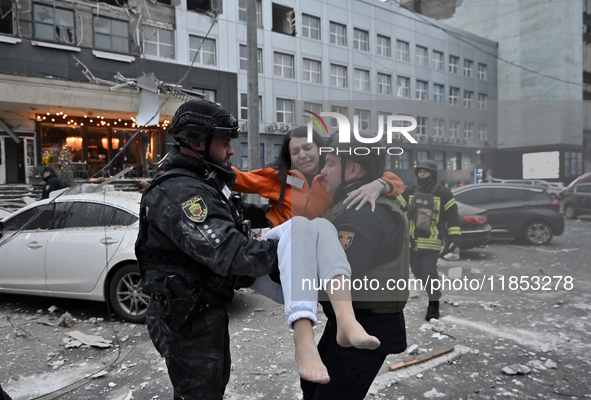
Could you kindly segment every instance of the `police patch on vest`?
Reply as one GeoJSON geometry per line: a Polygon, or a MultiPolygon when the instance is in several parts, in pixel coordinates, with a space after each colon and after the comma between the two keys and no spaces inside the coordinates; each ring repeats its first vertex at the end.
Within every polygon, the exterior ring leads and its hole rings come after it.
{"type": "Polygon", "coordinates": [[[208,211],[206,205],[201,197],[202,196],[197,196],[192,199],[182,203],[182,208],[186,216],[191,220],[198,223],[202,222],[206,219],[208,211]]]}
{"type": "Polygon", "coordinates": [[[339,231],[338,233],[338,237],[341,244],[344,250],[347,250],[352,244],[354,239],[355,233],[346,231],[339,231]]]}

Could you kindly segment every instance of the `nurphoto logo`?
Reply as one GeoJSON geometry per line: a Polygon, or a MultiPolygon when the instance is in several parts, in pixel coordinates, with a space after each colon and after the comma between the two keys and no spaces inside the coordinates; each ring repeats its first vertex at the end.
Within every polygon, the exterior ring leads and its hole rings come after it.
{"type": "MultiPolygon", "coordinates": [[[[338,128],[338,137],[340,143],[351,143],[351,126],[350,122],[346,116],[342,114],[334,112],[321,112],[319,115],[311,111],[303,110],[313,116],[303,115],[310,119],[307,126],[307,142],[312,143],[313,123],[317,125],[321,132],[323,131],[322,126],[324,127],[324,131],[328,134],[327,126],[322,117],[332,117],[337,120],[338,128]]],[[[395,133],[401,134],[412,144],[418,143],[409,132],[414,130],[417,126],[417,122],[415,118],[409,116],[395,115],[388,115],[386,121],[386,143],[391,144],[395,133]],[[393,126],[394,121],[399,122],[407,122],[411,124],[407,126],[393,126]]],[[[368,137],[362,136],[359,132],[359,125],[358,116],[354,115],[353,134],[357,141],[361,143],[372,144],[380,142],[384,135],[384,115],[378,115],[378,133],[373,137],[368,137]]],[[[403,153],[403,149],[399,147],[371,147],[371,149],[377,149],[378,153],[383,149],[390,155],[399,155],[403,153]]],[[[371,152],[370,148],[364,147],[357,147],[351,150],[355,155],[365,155],[371,152]]],[[[330,147],[322,147],[318,150],[320,154],[335,151],[330,147]]]]}

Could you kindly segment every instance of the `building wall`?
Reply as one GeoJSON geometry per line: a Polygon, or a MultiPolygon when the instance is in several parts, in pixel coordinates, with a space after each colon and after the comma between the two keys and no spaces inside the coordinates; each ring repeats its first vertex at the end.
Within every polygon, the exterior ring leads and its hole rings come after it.
{"type": "MultiPolygon", "coordinates": [[[[265,164],[273,161],[285,133],[283,124],[277,124],[277,99],[293,100],[294,110],[290,128],[308,123],[304,115],[304,102],[322,104],[322,111],[331,111],[331,105],[347,106],[351,122],[356,107],[370,111],[370,125],[367,134],[378,132],[378,112],[427,117],[426,141],[414,146],[402,139],[393,144],[413,153],[409,168],[398,172],[408,180],[414,179],[412,169],[420,151],[426,151],[432,159],[436,151],[446,153],[446,170],[439,173],[451,182],[470,181],[473,168],[482,157],[476,157],[476,152],[492,153],[497,140],[496,115],[496,43],[434,21],[424,21],[411,13],[378,1],[366,0],[333,1],[287,0],[279,4],[295,10],[295,36],[272,31],[273,20],[272,16],[273,2],[262,1],[262,26],[258,30],[258,47],[262,49],[263,72],[259,74],[259,94],[262,99],[262,116],[259,128],[265,152],[265,164]],[[452,144],[430,141],[433,134],[433,123],[435,118],[445,120],[443,136],[450,137],[450,121],[460,122],[459,138],[463,138],[464,123],[474,123],[473,138],[452,144]],[[274,52],[292,55],[294,62],[294,78],[278,77],[274,72],[274,52]],[[303,37],[302,13],[321,18],[321,40],[303,37]],[[321,61],[321,83],[312,83],[303,81],[303,58],[321,61]],[[347,46],[341,46],[330,43],[330,20],[346,26],[347,46]],[[338,88],[331,84],[331,64],[347,66],[347,88],[338,88]],[[355,68],[369,71],[370,87],[368,91],[354,90],[354,72],[355,68]],[[369,32],[369,51],[354,50],[354,28],[369,32]],[[377,73],[391,75],[391,93],[386,95],[377,92],[377,73]],[[377,34],[391,38],[391,54],[387,56],[377,55],[377,34]],[[399,75],[410,79],[410,96],[397,96],[396,80],[399,75]],[[396,40],[402,40],[409,44],[409,61],[396,60],[396,40]],[[419,66],[416,61],[416,45],[428,48],[429,66],[419,66]],[[417,80],[428,82],[428,100],[417,101],[415,96],[417,80]],[[449,168],[449,159],[457,152],[463,153],[462,170],[454,171],[449,168]],[[459,106],[447,106],[450,86],[460,88],[459,106]],[[456,74],[449,74],[447,59],[450,54],[459,57],[460,71],[456,74]],[[444,70],[433,69],[432,55],[434,50],[444,53],[444,70]],[[445,86],[443,103],[432,102],[435,83],[445,86]],[[474,64],[473,77],[464,77],[462,71],[464,59],[472,60],[474,64]],[[478,111],[477,106],[478,94],[486,94],[489,105],[487,111],[478,111]],[[488,69],[487,80],[480,80],[476,78],[478,63],[486,64],[488,69]],[[474,95],[472,109],[462,106],[464,91],[472,91],[474,95]],[[489,127],[486,140],[478,140],[478,128],[481,123],[489,127]]],[[[211,30],[209,38],[216,40],[216,65],[198,65],[204,69],[215,69],[238,73],[238,81],[235,96],[240,109],[240,95],[247,93],[247,72],[240,69],[240,45],[246,45],[246,23],[239,20],[238,0],[228,0],[218,21],[211,30]]],[[[177,7],[176,51],[179,63],[189,64],[189,35],[205,36],[212,23],[212,17],[186,10],[186,2],[182,0],[177,7]]],[[[241,146],[232,160],[235,165],[241,165],[241,152],[247,147],[241,146]]],[[[397,159],[392,159],[391,168],[396,168],[397,159]]],[[[247,120],[241,119],[243,127],[247,120]]]]}
{"type": "MultiPolygon", "coordinates": [[[[563,156],[568,148],[584,154],[584,170],[589,170],[591,163],[591,123],[588,117],[589,107],[588,103],[591,98],[591,70],[588,66],[591,42],[591,4],[588,0],[561,2],[546,0],[531,2],[517,2],[509,0],[497,0],[489,2],[474,0],[444,0],[436,2],[413,0],[404,2],[406,7],[456,27],[498,42],[498,119],[498,147],[504,155],[503,159],[529,151],[529,147],[542,145],[546,151],[559,150],[563,156]],[[584,29],[581,35],[581,21],[584,29]]],[[[571,172],[561,169],[561,179],[568,183],[572,178],[571,172]]],[[[518,168],[500,178],[520,178],[518,168]]],[[[508,169],[506,163],[498,166],[499,171],[508,169]]],[[[561,163],[568,162],[565,155],[561,163]]]]}

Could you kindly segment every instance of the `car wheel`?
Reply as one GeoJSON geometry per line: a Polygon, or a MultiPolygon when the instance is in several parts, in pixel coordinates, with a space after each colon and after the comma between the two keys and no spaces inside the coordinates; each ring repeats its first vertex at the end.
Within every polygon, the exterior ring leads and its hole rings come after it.
{"type": "Polygon", "coordinates": [[[571,204],[568,204],[564,206],[564,210],[565,216],[569,219],[575,219],[578,215],[577,210],[575,206],[571,204]]]}
{"type": "Polygon", "coordinates": [[[147,307],[150,299],[149,295],[143,293],[142,288],[142,281],[140,273],[136,265],[128,264],[119,269],[113,276],[109,284],[109,301],[115,313],[125,320],[134,323],[145,323],[147,307]]]}
{"type": "Polygon", "coordinates": [[[524,238],[527,243],[533,245],[546,245],[552,240],[553,236],[552,227],[547,223],[543,221],[534,221],[527,225],[524,231],[524,238]]]}

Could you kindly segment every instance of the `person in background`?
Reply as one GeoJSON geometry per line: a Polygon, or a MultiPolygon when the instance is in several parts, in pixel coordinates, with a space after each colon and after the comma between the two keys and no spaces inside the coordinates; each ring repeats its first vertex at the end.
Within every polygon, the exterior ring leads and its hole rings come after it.
{"type": "Polygon", "coordinates": [[[432,288],[432,281],[438,279],[437,263],[441,250],[443,235],[447,233],[450,243],[449,248],[455,255],[460,253],[460,233],[458,207],[451,191],[437,181],[437,166],[434,161],[425,159],[420,161],[415,169],[416,181],[413,185],[409,185],[399,199],[407,212],[410,223],[411,250],[410,257],[411,269],[415,277],[420,280],[428,295],[429,301],[426,317],[427,322],[433,318],[439,318],[439,301],[442,295],[441,291],[432,288]]]}
{"type": "Polygon", "coordinates": [[[61,181],[57,176],[55,171],[51,166],[46,166],[43,170],[43,180],[45,181],[45,185],[43,189],[41,199],[49,198],[49,193],[53,191],[62,189],[63,185],[61,181]]]}

